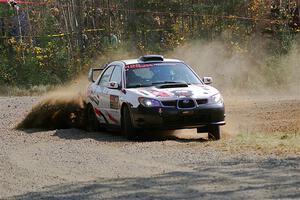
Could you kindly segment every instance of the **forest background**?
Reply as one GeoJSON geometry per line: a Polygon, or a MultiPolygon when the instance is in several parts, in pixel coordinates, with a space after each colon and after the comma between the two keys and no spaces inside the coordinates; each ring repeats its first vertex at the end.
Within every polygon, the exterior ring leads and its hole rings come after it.
{"type": "Polygon", "coordinates": [[[150,53],[170,55],[185,59],[191,64],[200,65],[196,70],[209,71],[204,69],[214,67],[218,70],[217,77],[228,69],[242,72],[237,75],[240,79],[224,77],[229,85],[237,85],[243,87],[253,86],[253,78],[260,74],[260,83],[278,88],[287,88],[287,83],[298,79],[300,48],[299,34],[300,30],[300,0],[228,0],[224,1],[216,0],[122,0],[36,0],[31,2],[19,1],[8,4],[6,0],[0,0],[0,88],[15,87],[26,89],[42,85],[50,86],[63,84],[75,78],[97,63],[99,59],[104,62],[114,59],[126,58],[150,53]],[[207,62],[207,59],[213,60],[223,58],[217,63],[207,62]],[[206,62],[196,62],[199,57],[206,62]]]}

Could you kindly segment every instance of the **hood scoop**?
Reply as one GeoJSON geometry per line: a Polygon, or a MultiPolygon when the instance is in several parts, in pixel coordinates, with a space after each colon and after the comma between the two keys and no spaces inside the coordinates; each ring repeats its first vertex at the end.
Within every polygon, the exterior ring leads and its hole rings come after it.
{"type": "Polygon", "coordinates": [[[188,87],[188,84],[184,83],[164,83],[166,84],[162,84],[155,86],[160,89],[169,88],[179,88],[188,87]]]}

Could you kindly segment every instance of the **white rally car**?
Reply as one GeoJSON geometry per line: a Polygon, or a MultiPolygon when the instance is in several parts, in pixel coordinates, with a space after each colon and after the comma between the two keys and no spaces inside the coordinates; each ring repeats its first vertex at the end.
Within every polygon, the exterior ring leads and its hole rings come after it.
{"type": "Polygon", "coordinates": [[[87,126],[90,131],[94,131],[106,127],[120,128],[126,137],[130,139],[136,138],[139,132],[144,129],[154,129],[167,130],[187,128],[197,128],[198,133],[207,132],[210,139],[220,140],[220,126],[225,124],[225,113],[223,99],[218,90],[208,85],[212,82],[212,78],[204,77],[202,81],[199,77],[188,65],[181,61],[173,59],[166,59],[162,56],[158,55],[146,55],[138,59],[115,61],[107,65],[103,69],[97,68],[91,69],[89,75],[90,84],[87,90],[87,126]],[[93,80],[94,72],[99,70],[103,71],[96,80],[93,80]]]}

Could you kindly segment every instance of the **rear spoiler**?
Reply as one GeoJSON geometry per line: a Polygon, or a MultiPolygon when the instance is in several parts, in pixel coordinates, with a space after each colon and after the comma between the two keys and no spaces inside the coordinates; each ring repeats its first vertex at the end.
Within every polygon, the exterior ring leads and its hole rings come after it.
{"type": "Polygon", "coordinates": [[[95,82],[94,77],[94,72],[101,71],[103,71],[107,66],[107,64],[104,65],[100,68],[91,68],[88,75],[88,80],[91,82],[95,82]]]}

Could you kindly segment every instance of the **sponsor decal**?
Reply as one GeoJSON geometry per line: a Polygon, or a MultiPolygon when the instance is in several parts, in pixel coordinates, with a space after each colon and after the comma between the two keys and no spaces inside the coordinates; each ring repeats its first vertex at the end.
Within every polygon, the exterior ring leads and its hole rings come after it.
{"type": "Polygon", "coordinates": [[[95,93],[92,86],[90,85],[87,90],[87,95],[91,100],[93,102],[97,105],[99,105],[99,99],[100,99],[99,95],[95,95],[95,93]]]}
{"type": "Polygon", "coordinates": [[[92,101],[97,105],[99,105],[99,99],[98,99],[94,96],[90,96],[91,101],[92,101]]]}
{"type": "Polygon", "coordinates": [[[154,65],[152,64],[129,64],[131,65],[126,65],[125,69],[126,68],[127,69],[142,68],[146,68],[151,67],[154,65]]]}
{"type": "Polygon", "coordinates": [[[190,90],[175,90],[171,92],[177,97],[189,97],[193,96],[193,92],[190,90]]]}
{"type": "Polygon", "coordinates": [[[138,92],[142,93],[144,95],[149,96],[149,92],[148,94],[147,91],[143,90],[138,90],[138,92]]]}
{"type": "Polygon", "coordinates": [[[157,97],[169,97],[173,95],[168,92],[162,91],[152,90],[150,90],[148,91],[157,97]]]}
{"type": "Polygon", "coordinates": [[[96,108],[94,108],[95,114],[100,117],[101,115],[102,117],[102,114],[100,110],[96,108]]]}
{"type": "Polygon", "coordinates": [[[119,109],[119,96],[111,95],[110,96],[110,108],[113,109],[119,109]]]}
{"type": "Polygon", "coordinates": [[[108,122],[106,118],[102,112],[97,108],[94,108],[95,114],[99,117],[103,117],[104,120],[107,125],[108,123],[108,122]]]}
{"type": "Polygon", "coordinates": [[[152,90],[137,90],[141,93],[148,96],[148,93],[150,93],[157,97],[175,97],[173,96],[178,97],[189,97],[193,96],[193,92],[190,90],[175,90],[170,92],[168,91],[161,91],[150,89],[152,90]]]}
{"type": "Polygon", "coordinates": [[[197,84],[195,85],[203,89],[204,90],[206,91],[203,91],[203,94],[209,94],[207,91],[211,90],[204,85],[201,84],[197,84]]]}
{"type": "Polygon", "coordinates": [[[125,69],[129,69],[142,68],[147,68],[155,66],[174,66],[177,64],[175,63],[156,63],[148,64],[144,64],[136,63],[138,64],[133,64],[127,65],[126,64],[125,69]]]}
{"type": "Polygon", "coordinates": [[[118,120],[114,118],[111,114],[107,112],[108,113],[106,113],[108,117],[113,123],[118,124],[118,120]]]}

